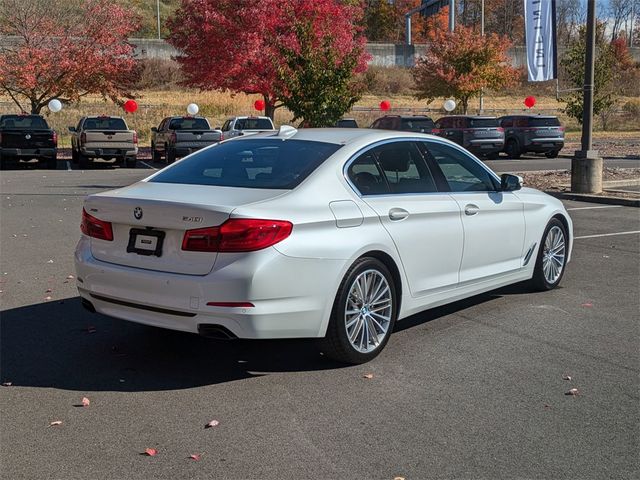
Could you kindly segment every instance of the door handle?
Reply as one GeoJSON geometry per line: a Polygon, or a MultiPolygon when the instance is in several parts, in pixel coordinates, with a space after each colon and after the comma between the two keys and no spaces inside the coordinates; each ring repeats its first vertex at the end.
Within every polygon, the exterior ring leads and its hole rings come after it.
{"type": "Polygon", "coordinates": [[[392,208],[388,213],[390,220],[395,221],[403,220],[409,216],[409,212],[401,208],[392,208]]]}
{"type": "Polygon", "coordinates": [[[479,212],[479,208],[477,205],[471,204],[467,204],[465,207],[464,213],[469,216],[477,214],[479,212]]]}

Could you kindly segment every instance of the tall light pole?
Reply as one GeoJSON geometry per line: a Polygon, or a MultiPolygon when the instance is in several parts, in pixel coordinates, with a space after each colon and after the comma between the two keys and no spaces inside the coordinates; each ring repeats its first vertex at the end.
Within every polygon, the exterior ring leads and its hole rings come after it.
{"type": "MultiPolygon", "coordinates": [[[[484,25],[485,27],[484,14],[485,10],[484,8],[485,4],[484,0],[481,0],[481,36],[484,37],[484,25]]],[[[484,108],[483,89],[482,87],[480,91],[479,104],[479,113],[483,114],[484,108]]]]}
{"type": "Polygon", "coordinates": [[[160,41],[161,37],[161,31],[160,12],[160,0],[156,0],[157,6],[157,26],[158,38],[160,41]]]}
{"type": "Polygon", "coordinates": [[[450,0],[449,3],[449,30],[450,32],[454,32],[455,28],[455,0],[450,0]]]}
{"type": "Polygon", "coordinates": [[[585,63],[585,70],[583,94],[583,108],[581,150],[576,151],[572,163],[571,190],[577,193],[600,193],[602,189],[602,182],[603,160],[599,156],[598,152],[592,149],[593,100],[594,86],[595,40],[596,21],[595,10],[595,0],[588,0],[585,63]]]}

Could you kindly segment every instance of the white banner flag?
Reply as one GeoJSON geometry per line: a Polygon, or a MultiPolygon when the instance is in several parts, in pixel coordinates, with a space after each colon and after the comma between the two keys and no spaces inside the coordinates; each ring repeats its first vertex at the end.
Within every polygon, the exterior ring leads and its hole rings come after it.
{"type": "Polygon", "coordinates": [[[528,77],[529,81],[545,81],[557,78],[556,65],[557,61],[555,5],[555,0],[524,0],[528,77]]]}

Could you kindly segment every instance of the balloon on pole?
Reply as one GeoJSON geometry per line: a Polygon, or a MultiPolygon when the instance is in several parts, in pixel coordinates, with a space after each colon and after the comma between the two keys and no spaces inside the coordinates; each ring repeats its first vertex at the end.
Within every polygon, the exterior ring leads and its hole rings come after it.
{"type": "Polygon", "coordinates": [[[380,104],[379,106],[381,111],[388,111],[391,107],[391,103],[387,100],[383,100],[380,104]]]}
{"type": "Polygon", "coordinates": [[[443,107],[445,111],[449,112],[453,111],[456,107],[456,103],[454,100],[450,99],[449,99],[444,102],[443,107]]]}
{"type": "Polygon", "coordinates": [[[260,111],[264,110],[265,106],[265,104],[264,100],[260,99],[254,102],[254,108],[258,111],[260,111]]]}
{"type": "Polygon", "coordinates": [[[48,102],[48,108],[51,112],[56,113],[62,110],[62,103],[57,99],[53,99],[48,102]]]}
{"type": "Polygon", "coordinates": [[[190,103],[187,107],[187,113],[190,115],[195,115],[199,112],[199,108],[197,104],[193,103],[190,103]]]}
{"type": "Polygon", "coordinates": [[[532,108],[536,103],[536,98],[533,96],[529,96],[525,98],[524,103],[527,108],[532,108]]]}
{"type": "Polygon", "coordinates": [[[133,113],[138,109],[138,105],[136,101],[131,99],[130,99],[125,102],[123,106],[124,110],[128,113],[133,113]]]}

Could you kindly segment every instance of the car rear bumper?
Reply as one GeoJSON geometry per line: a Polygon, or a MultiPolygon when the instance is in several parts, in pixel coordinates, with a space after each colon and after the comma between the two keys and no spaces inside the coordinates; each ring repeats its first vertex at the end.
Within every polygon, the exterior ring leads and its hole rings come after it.
{"type": "Polygon", "coordinates": [[[40,159],[47,159],[55,157],[57,154],[57,148],[24,148],[26,149],[18,148],[0,148],[0,157],[4,158],[27,159],[31,159],[35,158],[40,159]]]}
{"type": "Polygon", "coordinates": [[[477,139],[466,142],[465,148],[473,153],[478,154],[487,154],[499,152],[504,148],[504,140],[500,138],[495,139],[477,139]]]}
{"type": "Polygon", "coordinates": [[[526,147],[528,151],[537,152],[545,152],[550,151],[561,150],[564,146],[564,139],[548,138],[549,139],[541,138],[532,139],[526,147]]]}
{"type": "Polygon", "coordinates": [[[110,147],[106,148],[98,147],[81,147],[80,152],[83,156],[94,158],[102,158],[125,157],[129,157],[136,156],[138,152],[138,147],[126,146],[128,147],[110,147]]]}
{"type": "Polygon", "coordinates": [[[246,255],[230,254],[227,262],[218,260],[214,269],[210,274],[202,276],[165,273],[111,264],[97,260],[90,253],[90,241],[84,236],[77,246],[75,257],[78,291],[85,303],[89,302],[97,312],[113,317],[152,326],[194,333],[214,327],[222,327],[234,337],[252,339],[319,337],[324,335],[323,327],[330,311],[335,293],[329,287],[339,275],[344,262],[324,259],[305,259],[286,257],[272,248],[246,255]],[[213,302],[250,302],[254,307],[211,306],[206,303],[213,302]]]}

